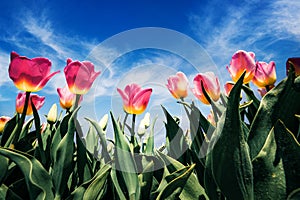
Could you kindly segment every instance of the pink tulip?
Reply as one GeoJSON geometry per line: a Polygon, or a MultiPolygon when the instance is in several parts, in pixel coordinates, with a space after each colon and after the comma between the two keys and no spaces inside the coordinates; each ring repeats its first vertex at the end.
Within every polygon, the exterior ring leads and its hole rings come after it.
{"type": "Polygon", "coordinates": [[[77,94],[86,94],[90,89],[95,79],[99,76],[101,72],[95,72],[93,63],[86,61],[81,62],[77,61],[73,61],[69,58],[68,60],[67,58],[67,65],[64,69],[64,71],[67,83],[69,88],[72,93],[77,94]]]}
{"type": "Polygon", "coordinates": [[[230,82],[226,82],[224,86],[226,96],[229,96],[230,92],[234,86],[234,84],[230,82]]]}
{"type": "MultiPolygon", "coordinates": [[[[30,96],[27,110],[26,115],[31,115],[33,114],[32,105],[31,107],[31,103],[32,101],[34,105],[37,110],[38,110],[43,106],[45,99],[45,97],[42,97],[35,94],[31,94],[30,96]]],[[[22,114],[25,102],[26,97],[26,93],[24,92],[25,93],[19,92],[16,99],[16,111],[20,114],[22,114]]]]}
{"type": "Polygon", "coordinates": [[[178,99],[182,99],[186,97],[188,94],[188,80],[185,74],[181,72],[177,72],[176,75],[171,76],[168,78],[168,82],[166,85],[169,91],[170,91],[174,98],[178,99]]]}
{"type": "Polygon", "coordinates": [[[126,112],[130,114],[139,114],[143,113],[147,106],[149,101],[152,90],[151,88],[146,89],[142,89],[139,85],[132,83],[134,84],[130,84],[125,87],[124,91],[120,90],[122,89],[117,88],[117,90],[121,96],[123,101],[123,107],[125,111],[126,112]]]}
{"type": "Polygon", "coordinates": [[[293,64],[293,65],[295,69],[295,75],[298,76],[300,75],[300,58],[298,57],[294,57],[292,58],[288,58],[288,60],[286,62],[286,71],[288,76],[288,72],[290,68],[290,63],[293,64]]]}
{"type": "Polygon", "coordinates": [[[13,81],[16,87],[20,90],[30,92],[35,92],[40,90],[44,87],[51,77],[52,77],[56,74],[60,72],[59,71],[53,72],[55,73],[50,73],[51,66],[51,62],[47,58],[43,58],[39,57],[38,58],[28,59],[29,58],[23,56],[19,56],[16,52],[11,52],[11,61],[9,67],[9,76],[13,81]]]}
{"type": "Polygon", "coordinates": [[[255,75],[252,80],[253,84],[257,86],[258,87],[262,88],[267,86],[272,85],[276,82],[276,77],[275,64],[272,60],[269,64],[265,62],[257,62],[256,67],[255,75]]]}
{"type": "MultiPolygon", "coordinates": [[[[67,109],[67,110],[71,108],[74,104],[75,103],[76,95],[71,92],[68,87],[68,86],[63,87],[65,88],[57,88],[57,90],[60,100],[60,105],[63,109],[67,109]]],[[[81,95],[79,103],[82,101],[83,96],[81,95]]]]}
{"type": "Polygon", "coordinates": [[[202,83],[204,88],[206,92],[213,101],[217,101],[220,97],[220,84],[218,79],[213,72],[207,72],[205,73],[201,73],[197,74],[193,81],[194,83],[194,87],[192,90],[194,94],[199,100],[205,104],[210,104],[208,100],[206,98],[204,94],[202,89],[201,84],[202,83]]]}
{"type": "Polygon", "coordinates": [[[212,111],[211,110],[207,117],[207,120],[214,126],[216,126],[216,121],[215,123],[214,115],[212,111]]]}
{"type": "Polygon", "coordinates": [[[247,52],[242,50],[238,50],[240,51],[235,52],[230,63],[230,64],[229,68],[228,66],[226,67],[230,74],[233,81],[236,83],[244,71],[246,71],[246,72],[243,83],[249,83],[252,79],[254,77],[256,65],[255,60],[255,54],[252,52],[247,52]]]}
{"type": "Polygon", "coordinates": [[[0,132],[1,134],[4,130],[4,128],[6,124],[11,118],[6,116],[1,116],[0,119],[0,132]]]}

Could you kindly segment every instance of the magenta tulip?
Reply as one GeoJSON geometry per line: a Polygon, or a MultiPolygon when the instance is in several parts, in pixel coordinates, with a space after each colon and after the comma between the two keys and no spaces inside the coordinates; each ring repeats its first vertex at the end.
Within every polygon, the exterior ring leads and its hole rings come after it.
{"type": "Polygon", "coordinates": [[[220,84],[218,79],[213,72],[207,72],[205,73],[201,73],[197,74],[193,81],[194,85],[194,87],[192,90],[194,94],[199,100],[205,104],[210,104],[206,97],[205,96],[201,86],[201,82],[206,92],[213,101],[217,101],[220,97],[220,84]]]}
{"type": "MultiPolygon", "coordinates": [[[[67,109],[67,110],[71,108],[74,104],[75,103],[76,95],[71,92],[68,87],[68,86],[63,87],[65,88],[57,88],[57,90],[60,100],[60,105],[63,109],[67,109]]],[[[79,103],[82,101],[83,96],[81,95],[79,103]]]]}
{"type": "Polygon", "coordinates": [[[120,90],[122,89],[117,88],[117,90],[121,96],[123,101],[123,107],[125,111],[126,112],[130,114],[139,114],[143,113],[147,106],[149,101],[152,90],[151,88],[146,89],[142,89],[139,85],[132,83],[134,84],[130,84],[125,87],[124,91],[120,90]]]}
{"type": "Polygon", "coordinates": [[[251,81],[255,74],[256,63],[255,62],[255,54],[252,52],[247,52],[242,50],[238,50],[240,51],[235,52],[231,60],[229,68],[228,66],[226,67],[230,74],[233,81],[236,82],[237,82],[239,78],[240,78],[244,71],[246,71],[245,77],[244,78],[243,83],[248,83],[251,81]]]}
{"type": "MultiPolygon", "coordinates": [[[[45,97],[42,97],[35,94],[31,94],[29,100],[29,102],[27,110],[26,115],[31,115],[33,114],[32,105],[31,107],[31,103],[32,101],[34,105],[37,110],[39,110],[43,105],[45,101],[45,97]]],[[[17,113],[22,114],[25,103],[26,95],[25,91],[24,93],[20,92],[21,93],[18,93],[16,100],[16,109],[17,113]]]]}
{"type": "Polygon", "coordinates": [[[286,61],[286,68],[287,76],[290,68],[290,64],[292,64],[294,66],[295,70],[295,75],[298,76],[300,75],[300,57],[295,57],[291,58],[287,58],[289,59],[286,61]]]}
{"type": "Polygon", "coordinates": [[[52,77],[56,74],[60,72],[58,71],[51,73],[50,72],[51,66],[51,62],[47,58],[43,58],[39,57],[38,58],[28,59],[29,58],[23,56],[19,56],[16,52],[11,52],[11,61],[9,67],[9,76],[13,81],[16,87],[20,90],[28,92],[35,92],[40,90],[44,87],[51,77],[52,77]]]}
{"type": "Polygon", "coordinates": [[[181,99],[185,98],[188,94],[188,80],[185,74],[181,72],[177,72],[176,75],[171,76],[168,78],[168,82],[166,85],[168,89],[175,99],[181,99]]]}
{"type": "Polygon", "coordinates": [[[93,63],[86,61],[81,62],[77,61],[72,61],[71,59],[67,59],[67,65],[64,69],[64,71],[67,83],[69,88],[72,93],[77,94],[86,94],[90,89],[95,79],[99,76],[101,72],[95,72],[93,63]]]}
{"type": "Polygon", "coordinates": [[[276,77],[275,64],[272,60],[269,64],[265,62],[257,62],[256,64],[256,68],[255,75],[252,80],[253,84],[257,86],[258,87],[262,88],[270,85],[274,85],[275,81],[276,83],[276,77]]]}

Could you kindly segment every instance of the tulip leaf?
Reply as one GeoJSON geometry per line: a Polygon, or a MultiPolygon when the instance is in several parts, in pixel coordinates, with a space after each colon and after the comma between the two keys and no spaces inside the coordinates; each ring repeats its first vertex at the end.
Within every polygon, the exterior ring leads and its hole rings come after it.
{"type": "Polygon", "coordinates": [[[249,134],[248,142],[250,149],[250,155],[252,160],[260,152],[270,131],[277,121],[280,118],[290,131],[294,133],[298,132],[299,125],[298,120],[295,116],[295,114],[300,113],[300,90],[296,88],[300,86],[300,77],[295,78],[294,70],[292,67],[287,78],[279,83],[276,87],[269,91],[262,99],[260,105],[252,123],[249,134]]]}
{"type": "Polygon", "coordinates": [[[145,149],[145,154],[148,155],[154,155],[154,126],[158,117],[155,117],[151,125],[150,130],[149,137],[148,137],[145,149]]]}
{"type": "Polygon", "coordinates": [[[85,118],[87,121],[91,123],[96,130],[100,139],[100,142],[102,146],[102,154],[104,158],[105,162],[109,162],[111,159],[107,151],[107,145],[106,138],[105,134],[103,130],[97,122],[91,119],[87,118],[85,118]]]}
{"type": "Polygon", "coordinates": [[[115,141],[115,151],[116,167],[120,172],[121,175],[124,180],[127,190],[129,198],[130,199],[139,199],[140,195],[140,189],[138,177],[137,172],[137,168],[128,142],[125,136],[121,130],[119,125],[115,120],[111,112],[112,123],[113,122],[115,141]]]}
{"type": "Polygon", "coordinates": [[[12,140],[13,135],[12,134],[17,127],[17,122],[19,119],[18,114],[15,115],[15,116],[6,123],[2,134],[1,141],[1,146],[5,146],[6,145],[8,147],[10,144],[11,143],[7,144],[7,145],[5,144],[9,141],[7,140],[12,140]]]}
{"type": "Polygon", "coordinates": [[[167,121],[165,124],[166,130],[166,139],[168,143],[167,147],[168,153],[171,157],[178,159],[181,163],[186,163],[186,157],[185,152],[187,151],[188,147],[187,143],[184,136],[183,131],[179,126],[174,119],[162,105],[162,108],[165,114],[167,121]]]}
{"type": "Polygon", "coordinates": [[[229,97],[226,110],[220,118],[224,118],[224,124],[218,123],[215,134],[220,137],[215,142],[212,152],[212,170],[214,178],[218,186],[227,199],[246,199],[250,200],[254,198],[253,193],[253,182],[252,165],[249,154],[249,149],[247,144],[243,127],[240,116],[239,107],[241,88],[245,74],[245,71],[231,91],[229,97]],[[223,126],[221,130],[220,126],[223,126]]]}
{"type": "Polygon", "coordinates": [[[18,151],[2,148],[0,146],[0,155],[4,156],[8,158],[14,162],[19,167],[22,172],[23,173],[28,190],[30,197],[30,199],[34,200],[37,199],[53,199],[52,186],[53,188],[51,178],[48,173],[43,167],[39,161],[33,157],[27,154],[18,151]]]}
{"type": "Polygon", "coordinates": [[[9,163],[7,162],[10,161],[6,158],[2,156],[0,156],[0,173],[1,171],[0,176],[0,185],[2,184],[6,176],[7,176],[8,168],[9,163]]]}
{"type": "Polygon", "coordinates": [[[141,189],[141,196],[144,198],[149,199],[150,197],[152,184],[153,180],[154,162],[152,161],[150,161],[146,166],[141,174],[139,174],[139,178],[141,189]]]}
{"type": "Polygon", "coordinates": [[[297,141],[295,137],[292,132],[289,131],[285,125],[281,120],[277,120],[279,121],[276,123],[274,128],[275,138],[277,146],[277,152],[279,156],[282,160],[285,174],[286,182],[286,192],[287,194],[291,193],[294,189],[300,188],[300,145],[297,141]]]}
{"type": "MultiPolygon", "coordinates": [[[[114,187],[116,190],[117,196],[118,194],[117,198],[121,200],[126,200],[126,198],[123,192],[119,183],[120,182],[117,177],[117,172],[115,166],[113,166],[110,174],[111,175],[111,179],[114,185],[114,187]]],[[[116,195],[115,192],[114,194],[116,195]]],[[[114,199],[116,199],[115,197],[114,199]]]]}
{"type": "MultiPolygon", "coordinates": [[[[203,199],[208,199],[208,198],[203,187],[201,186],[197,177],[195,173],[192,173],[187,180],[185,185],[180,195],[180,198],[185,199],[198,199],[201,197],[206,197],[203,199]]],[[[157,153],[167,167],[168,171],[170,171],[170,173],[172,173],[181,169],[185,167],[183,164],[169,156],[166,155],[158,151],[157,152],[157,153]]],[[[194,165],[193,169],[195,167],[194,165]]]]}
{"type": "Polygon", "coordinates": [[[296,189],[289,194],[287,198],[287,200],[299,200],[300,198],[300,188],[298,188],[296,189]]]}
{"type": "Polygon", "coordinates": [[[256,199],[265,199],[266,197],[269,199],[286,199],[286,189],[285,174],[283,168],[283,163],[281,159],[280,162],[275,163],[276,157],[277,146],[276,144],[274,134],[274,129],[271,130],[262,149],[256,157],[252,161],[253,166],[254,186],[254,193],[256,199]]]}
{"type": "Polygon", "coordinates": [[[2,184],[0,186],[0,199],[6,199],[6,196],[8,188],[6,185],[2,184]]]}
{"type": "Polygon", "coordinates": [[[64,192],[67,187],[67,183],[70,175],[72,171],[72,166],[74,165],[73,161],[74,145],[75,120],[74,118],[76,115],[80,107],[79,106],[72,114],[68,122],[68,128],[67,132],[58,144],[54,160],[52,178],[54,186],[56,199],[57,198],[61,198],[64,192]]]}

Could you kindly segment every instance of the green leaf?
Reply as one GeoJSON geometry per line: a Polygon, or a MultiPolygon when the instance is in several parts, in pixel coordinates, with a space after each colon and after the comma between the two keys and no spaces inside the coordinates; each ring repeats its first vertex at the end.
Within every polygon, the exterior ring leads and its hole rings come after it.
{"type": "Polygon", "coordinates": [[[165,125],[166,129],[166,139],[168,143],[167,147],[168,153],[171,157],[178,159],[181,163],[187,163],[186,161],[185,154],[183,154],[187,151],[188,147],[187,143],[184,136],[182,129],[179,126],[174,119],[162,105],[162,108],[165,114],[167,121],[165,125]]]}
{"type": "Polygon", "coordinates": [[[107,145],[105,133],[104,134],[103,130],[97,122],[91,119],[87,118],[84,118],[91,123],[96,130],[98,134],[98,135],[100,138],[100,142],[102,146],[102,154],[104,158],[105,162],[109,162],[111,159],[108,152],[107,151],[107,145]]]}
{"type": "Polygon", "coordinates": [[[299,200],[300,198],[300,188],[298,188],[296,189],[289,194],[287,198],[287,200],[299,200]]]}
{"type": "Polygon", "coordinates": [[[252,165],[249,153],[249,149],[247,144],[243,127],[240,117],[239,107],[241,88],[245,72],[231,90],[228,101],[226,111],[220,118],[225,118],[223,126],[219,121],[217,127],[215,134],[220,136],[215,142],[212,152],[212,170],[214,178],[218,186],[227,199],[245,199],[250,200],[254,198],[253,193],[253,182],[252,165]]]}
{"type": "Polygon", "coordinates": [[[7,177],[8,165],[9,164],[8,161],[10,161],[6,158],[2,156],[0,156],[0,173],[1,171],[0,176],[0,185],[2,184],[5,179],[6,175],[7,177]]]}
{"type": "MultiPolygon", "coordinates": [[[[194,163],[193,165],[185,167],[177,171],[176,171],[169,175],[165,177],[166,180],[168,184],[167,184],[159,194],[157,198],[157,200],[162,199],[179,199],[179,197],[184,187],[187,183],[188,178],[189,178],[192,173],[192,172],[195,165],[194,163]]],[[[190,199],[189,197],[183,196],[183,199],[190,199]]]]}
{"type": "Polygon", "coordinates": [[[24,176],[30,197],[30,199],[53,199],[52,186],[53,188],[51,178],[47,172],[38,160],[31,156],[21,152],[3,148],[0,148],[0,155],[4,156],[8,158],[14,162],[21,170],[24,176]]]}
{"type": "Polygon", "coordinates": [[[137,168],[129,145],[125,136],[121,130],[118,123],[115,120],[111,112],[112,123],[113,122],[115,141],[115,152],[116,166],[123,178],[128,192],[129,199],[139,199],[140,195],[140,189],[138,177],[137,172],[137,168]]]}
{"type": "Polygon", "coordinates": [[[150,130],[149,137],[148,137],[145,150],[145,154],[148,155],[154,155],[154,126],[158,117],[155,117],[151,125],[150,130]]]}
{"type": "Polygon", "coordinates": [[[277,147],[274,136],[274,129],[271,130],[262,149],[256,157],[252,161],[253,166],[254,186],[254,193],[256,199],[265,199],[266,197],[269,199],[276,199],[280,200],[286,198],[286,187],[285,174],[283,169],[283,165],[282,161],[275,163],[277,147]]]}
{"type": "Polygon", "coordinates": [[[8,188],[6,185],[2,184],[1,183],[0,190],[0,199],[6,199],[6,196],[8,188]]]}
{"type": "Polygon", "coordinates": [[[286,180],[286,192],[287,194],[291,193],[294,189],[300,188],[300,145],[297,141],[295,137],[292,132],[290,132],[280,119],[275,125],[274,130],[278,156],[282,159],[284,169],[286,180]]]}
{"type": "Polygon", "coordinates": [[[114,195],[118,195],[117,198],[119,198],[121,200],[126,200],[126,198],[122,190],[117,177],[117,172],[115,168],[116,167],[113,167],[110,174],[111,175],[111,179],[114,185],[114,187],[116,190],[117,194],[114,195]]]}
{"type": "Polygon", "coordinates": [[[66,134],[58,144],[56,154],[54,158],[52,178],[54,186],[56,199],[57,198],[61,198],[65,191],[67,187],[67,183],[70,175],[72,171],[73,162],[74,144],[75,121],[74,117],[77,113],[79,109],[78,107],[72,114],[69,120],[68,125],[68,130],[66,134]]]}
{"type": "MultiPolygon", "coordinates": [[[[15,116],[6,123],[2,134],[1,141],[1,146],[5,146],[5,145],[9,139],[10,138],[13,136],[11,135],[17,127],[17,123],[19,116],[18,118],[18,114],[15,115],[15,116]]],[[[10,144],[6,145],[9,146],[9,145],[10,144]]]]}
{"type": "Polygon", "coordinates": [[[153,180],[154,162],[152,161],[150,161],[147,166],[146,166],[141,174],[139,174],[139,178],[141,189],[141,196],[144,198],[149,199],[150,197],[152,184],[153,180]]]}
{"type": "MultiPolygon", "coordinates": [[[[206,197],[203,199],[208,199],[208,198],[203,187],[201,186],[197,177],[195,173],[192,173],[187,180],[182,192],[181,191],[180,198],[183,199],[198,199],[201,197],[206,197]]],[[[157,152],[159,156],[165,164],[165,165],[170,172],[171,173],[172,173],[181,169],[185,167],[183,164],[172,158],[158,151],[157,152]]]]}
{"type": "Polygon", "coordinates": [[[250,149],[250,156],[252,160],[261,150],[263,146],[270,131],[280,117],[281,121],[282,120],[289,130],[290,130],[294,133],[298,133],[299,124],[295,114],[300,113],[300,94],[299,90],[300,82],[300,76],[295,79],[294,70],[290,70],[288,78],[282,81],[274,88],[267,93],[262,99],[259,108],[251,126],[249,134],[248,142],[250,149]]]}

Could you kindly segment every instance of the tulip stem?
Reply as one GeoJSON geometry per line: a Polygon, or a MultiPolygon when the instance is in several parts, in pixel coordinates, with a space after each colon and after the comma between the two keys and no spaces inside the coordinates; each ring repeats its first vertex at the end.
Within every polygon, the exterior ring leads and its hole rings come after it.
{"type": "Polygon", "coordinates": [[[134,147],[135,141],[134,137],[135,135],[135,129],[134,131],[135,128],[136,114],[134,114],[132,115],[132,119],[131,134],[131,145],[132,143],[134,147]]]}
{"type": "Polygon", "coordinates": [[[18,142],[22,129],[25,119],[27,111],[28,105],[29,105],[30,95],[31,92],[26,92],[26,96],[24,105],[21,117],[18,123],[18,126],[16,132],[15,132],[12,144],[16,144],[14,143],[18,142]]]}
{"type": "Polygon", "coordinates": [[[124,132],[126,124],[127,119],[129,114],[126,112],[125,111],[125,115],[123,123],[122,132],[124,135],[124,132]]]}

